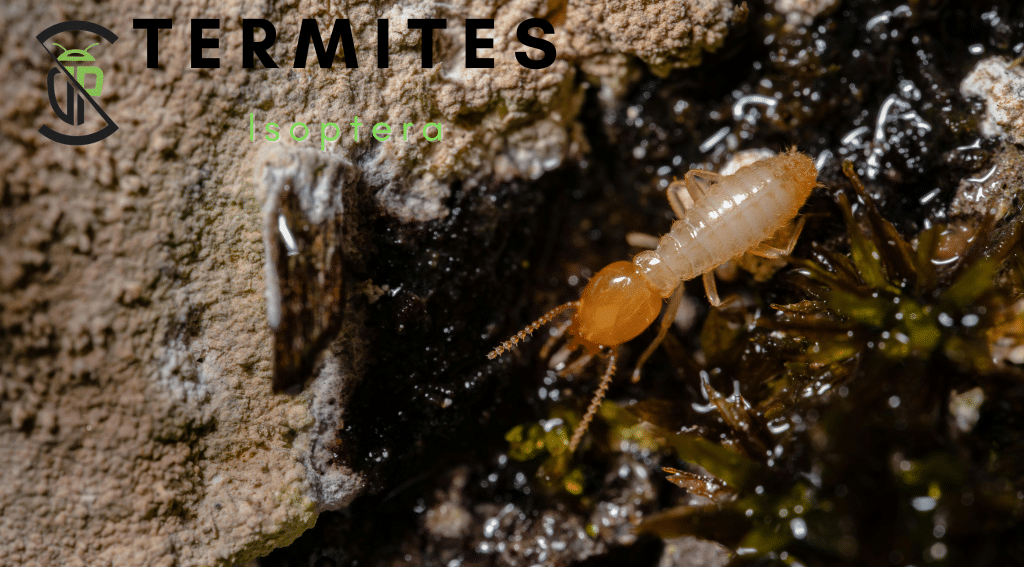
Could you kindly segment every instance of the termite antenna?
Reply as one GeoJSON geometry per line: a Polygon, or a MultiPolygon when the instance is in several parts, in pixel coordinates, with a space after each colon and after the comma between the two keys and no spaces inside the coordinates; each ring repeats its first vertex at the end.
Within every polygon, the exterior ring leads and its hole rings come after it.
{"type": "Polygon", "coordinates": [[[497,347],[487,355],[487,359],[493,359],[499,356],[506,351],[509,350],[521,340],[523,340],[529,335],[539,328],[547,323],[560,314],[569,309],[575,309],[579,304],[578,300],[575,302],[569,302],[556,307],[522,330],[514,336],[497,347]]]}
{"type": "Polygon", "coordinates": [[[616,353],[612,353],[609,358],[608,366],[601,380],[599,387],[594,396],[590,404],[586,413],[574,432],[568,448],[570,454],[574,452],[588,428],[589,424],[598,410],[602,401],[606,394],[616,370],[616,353]]]}

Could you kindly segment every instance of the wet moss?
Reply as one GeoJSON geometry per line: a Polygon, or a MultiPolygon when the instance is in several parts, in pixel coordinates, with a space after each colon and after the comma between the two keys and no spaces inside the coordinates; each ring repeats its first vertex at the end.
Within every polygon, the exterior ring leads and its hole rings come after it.
{"type": "MultiPolygon", "coordinates": [[[[972,239],[957,239],[958,246],[941,246],[942,238],[961,231],[935,224],[908,241],[882,216],[848,161],[843,168],[851,182],[836,194],[849,236],[848,254],[814,246],[813,259],[793,259],[796,269],[781,279],[808,298],[759,312],[760,306],[733,306],[732,313],[745,315],[746,326],[721,332],[726,315],[707,319],[702,337],[725,337],[715,345],[716,375],[732,379],[736,391],[726,399],[713,389],[709,372],[701,372],[705,400],[721,425],[692,434],[664,428],[665,444],[682,460],[711,475],[702,493],[714,504],[680,506],[650,518],[640,528],[667,538],[690,534],[713,539],[737,550],[737,561],[772,559],[795,565],[842,560],[869,565],[877,561],[961,563],[971,558],[972,541],[1003,542],[999,555],[1021,558],[1021,521],[1024,517],[1024,477],[1017,458],[1006,452],[977,450],[1007,438],[1018,444],[1024,431],[1018,427],[977,431],[953,422],[958,393],[979,387],[985,401],[977,411],[984,415],[997,400],[1019,400],[1024,371],[998,356],[999,337],[1019,337],[1021,288],[1019,273],[1024,216],[979,219],[972,239]],[[706,490],[708,483],[730,489],[706,490]],[[708,439],[719,453],[708,452],[708,439]]],[[[681,414],[679,404],[646,402],[638,414],[657,423],[670,424],[681,414]]],[[[683,471],[691,484],[695,473],[683,471]]]]}

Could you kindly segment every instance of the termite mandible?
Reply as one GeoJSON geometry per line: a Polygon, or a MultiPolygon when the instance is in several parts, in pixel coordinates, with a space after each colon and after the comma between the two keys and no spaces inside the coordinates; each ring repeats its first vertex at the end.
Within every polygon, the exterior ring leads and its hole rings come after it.
{"type": "Polygon", "coordinates": [[[727,176],[703,170],[691,170],[667,188],[668,199],[677,218],[669,232],[660,238],[655,249],[643,251],[630,261],[618,261],[604,267],[587,283],[579,299],[556,307],[490,352],[488,358],[493,359],[565,311],[573,310],[572,323],[555,334],[568,333],[571,337],[570,350],[582,347],[586,350],[584,364],[595,355],[607,359],[607,368],[586,413],[574,432],[569,445],[569,453],[574,452],[600,405],[615,372],[619,346],[637,336],[652,324],[662,309],[662,301],[668,298],[668,306],[662,318],[657,336],[640,357],[633,374],[633,382],[639,381],[641,367],[666,336],[682,298],[683,282],[701,276],[711,305],[720,306],[713,273],[715,268],[745,252],[769,259],[790,254],[803,226],[803,217],[797,218],[798,211],[817,184],[817,169],[811,157],[792,150],[752,163],[727,176]]]}

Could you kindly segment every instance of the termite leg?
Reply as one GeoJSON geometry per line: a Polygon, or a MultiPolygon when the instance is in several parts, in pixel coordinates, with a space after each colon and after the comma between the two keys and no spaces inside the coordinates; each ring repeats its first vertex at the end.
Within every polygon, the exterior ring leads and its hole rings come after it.
{"type": "Polygon", "coordinates": [[[563,377],[571,375],[575,376],[581,373],[586,366],[592,360],[593,355],[588,353],[584,353],[576,360],[566,366],[556,374],[560,377],[563,377]]]}
{"type": "Polygon", "coordinates": [[[555,369],[564,368],[568,363],[570,357],[574,351],[569,345],[564,345],[548,358],[548,368],[555,369]]]}
{"type": "Polygon", "coordinates": [[[685,214],[686,210],[692,208],[694,204],[694,200],[687,189],[685,183],[677,180],[670,184],[666,191],[666,196],[673,211],[677,218],[682,218],[685,214]]]}
{"type": "Polygon", "coordinates": [[[767,259],[776,259],[787,254],[786,250],[775,247],[765,243],[761,243],[746,251],[751,255],[767,259]]]}
{"type": "Polygon", "coordinates": [[[756,246],[748,252],[756,256],[770,259],[774,259],[791,253],[795,245],[804,226],[805,221],[805,217],[801,216],[781,228],[767,240],[756,246]]]}
{"type": "Polygon", "coordinates": [[[699,197],[704,195],[713,184],[718,183],[724,177],[717,173],[701,170],[690,170],[684,176],[684,182],[690,196],[695,203],[699,197]]]}
{"type": "Polygon", "coordinates": [[[717,307],[721,305],[721,301],[718,295],[713,271],[709,271],[704,273],[702,277],[707,297],[710,303],[713,307],[717,307]]]}
{"type": "Polygon", "coordinates": [[[632,375],[632,382],[636,383],[640,380],[641,370],[646,361],[650,357],[666,336],[671,325],[674,321],[682,300],[683,292],[683,287],[680,283],[675,289],[669,300],[667,307],[663,314],[658,333],[656,337],[639,358],[632,375]]]}
{"type": "Polygon", "coordinates": [[[564,335],[566,330],[572,325],[572,319],[555,328],[553,332],[551,332],[550,336],[545,342],[540,351],[539,355],[541,359],[549,359],[549,355],[551,350],[564,335]]]}
{"type": "Polygon", "coordinates": [[[635,247],[649,249],[656,249],[659,244],[659,239],[657,236],[638,232],[629,232],[626,236],[627,243],[635,247]]]}
{"type": "Polygon", "coordinates": [[[800,215],[792,225],[790,238],[785,247],[785,254],[788,255],[792,252],[803,229],[805,224],[806,217],[800,215]]]}
{"type": "Polygon", "coordinates": [[[574,432],[568,448],[570,454],[574,452],[576,448],[579,444],[589,425],[600,406],[601,402],[605,396],[616,370],[616,364],[617,352],[613,352],[608,359],[608,366],[604,374],[586,413],[574,432]]]}

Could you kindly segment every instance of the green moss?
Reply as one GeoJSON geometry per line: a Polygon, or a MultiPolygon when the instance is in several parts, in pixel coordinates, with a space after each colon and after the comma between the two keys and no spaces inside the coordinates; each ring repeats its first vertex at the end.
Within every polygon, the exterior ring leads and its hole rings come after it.
{"type": "Polygon", "coordinates": [[[793,259],[795,270],[779,278],[808,298],[794,303],[752,307],[728,306],[710,312],[700,336],[709,367],[699,375],[711,414],[688,412],[689,402],[647,400],[634,407],[638,417],[663,426],[655,433],[678,458],[714,476],[707,485],[694,485],[699,474],[671,469],[669,480],[714,502],[705,506],[679,506],[648,518],[640,528],[667,538],[693,534],[737,549],[737,562],[770,559],[794,565],[842,560],[863,564],[889,560],[891,551],[902,557],[944,561],[956,554],[948,550],[971,539],[972,522],[984,522],[991,537],[1019,532],[1024,512],[1024,468],[1008,447],[1024,447],[1024,430],[1019,422],[984,425],[994,405],[1018,407],[1024,404],[1021,369],[999,358],[998,345],[1022,345],[1024,318],[1016,303],[1024,294],[1020,243],[1024,217],[984,218],[960,230],[938,225],[921,232],[914,241],[902,237],[880,213],[848,163],[843,166],[851,185],[836,196],[848,233],[849,255],[816,244],[812,259],[793,259]],[[957,431],[950,408],[951,393],[979,386],[985,391],[978,431],[957,431]],[[712,384],[735,384],[732,396],[722,396],[712,384]],[[847,190],[861,202],[856,214],[847,190]],[[704,491],[719,480],[725,490],[704,491]],[[760,312],[755,325],[739,324],[760,312]]]}
{"type": "Polygon", "coordinates": [[[538,482],[548,493],[565,492],[573,496],[581,496],[586,489],[585,476],[581,468],[570,468],[571,456],[567,451],[571,434],[579,419],[575,413],[562,408],[555,407],[549,420],[518,425],[507,432],[505,438],[509,443],[509,457],[515,460],[524,462],[544,457],[535,475],[538,482]]]}

